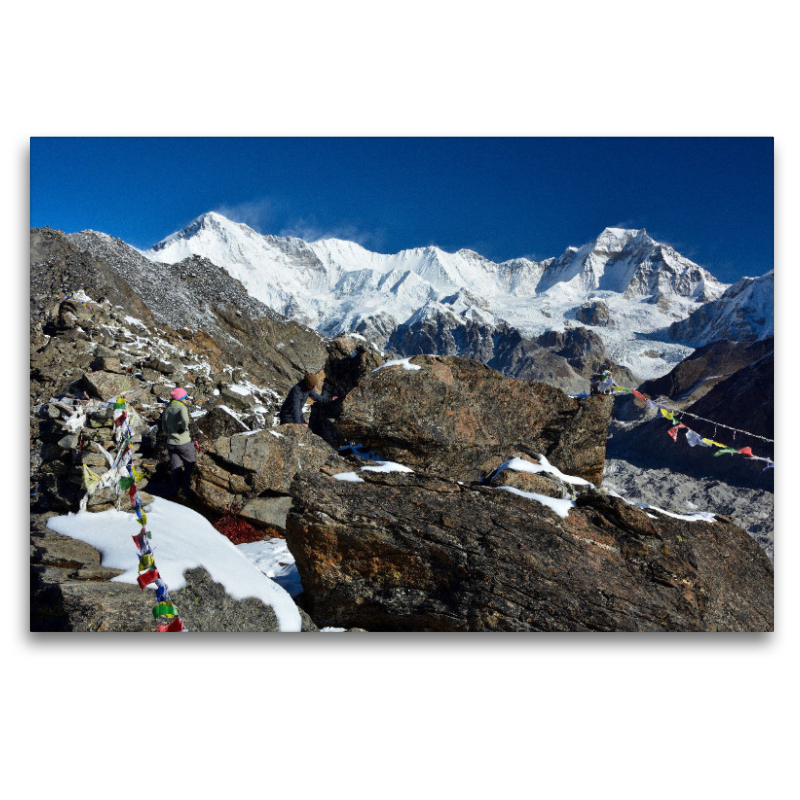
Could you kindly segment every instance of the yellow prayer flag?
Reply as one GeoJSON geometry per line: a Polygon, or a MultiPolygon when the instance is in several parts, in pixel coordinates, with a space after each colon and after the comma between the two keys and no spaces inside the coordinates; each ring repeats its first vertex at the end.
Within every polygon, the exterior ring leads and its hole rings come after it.
{"type": "Polygon", "coordinates": [[[89,494],[93,493],[100,478],[97,474],[96,474],[84,464],[83,467],[83,485],[89,494]]]}

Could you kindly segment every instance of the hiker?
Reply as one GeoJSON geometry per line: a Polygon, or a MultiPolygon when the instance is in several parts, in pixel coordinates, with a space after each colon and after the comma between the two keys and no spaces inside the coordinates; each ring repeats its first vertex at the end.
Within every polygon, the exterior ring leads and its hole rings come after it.
{"type": "Polygon", "coordinates": [[[302,409],[310,396],[316,403],[327,404],[337,400],[337,396],[327,399],[316,392],[317,378],[313,373],[308,373],[289,392],[280,409],[280,424],[298,424],[309,427],[303,418],[302,409]]]}
{"type": "Polygon", "coordinates": [[[170,465],[171,495],[188,490],[191,475],[196,462],[196,451],[200,447],[196,439],[193,443],[190,431],[190,420],[186,404],[188,400],[188,394],[185,389],[177,387],[170,392],[171,401],[162,414],[160,420],[162,429],[167,437],[167,450],[169,455],[170,465]]]}

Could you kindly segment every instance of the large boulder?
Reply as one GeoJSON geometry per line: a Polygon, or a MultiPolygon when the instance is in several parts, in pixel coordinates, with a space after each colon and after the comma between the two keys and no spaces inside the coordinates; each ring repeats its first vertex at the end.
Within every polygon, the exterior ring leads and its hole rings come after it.
{"type": "Polygon", "coordinates": [[[440,477],[466,481],[480,480],[514,449],[534,455],[541,453],[565,473],[576,475],[599,485],[602,478],[607,430],[613,403],[609,396],[574,399],[555,387],[511,379],[478,362],[456,357],[413,356],[405,365],[385,367],[370,373],[345,399],[337,425],[342,439],[372,449],[385,458],[440,477]]]}
{"type": "Polygon", "coordinates": [[[319,626],[357,627],[375,631],[764,631],[773,630],[773,570],[768,558],[744,531],[725,520],[699,521],[665,515],[653,508],[645,509],[591,489],[575,501],[559,500],[487,487],[470,487],[428,476],[360,471],[362,482],[354,483],[301,472],[292,488],[296,501],[287,521],[287,541],[302,580],[309,613],[319,626]]]}
{"type": "Polygon", "coordinates": [[[88,371],[83,376],[83,381],[90,395],[101,400],[107,400],[112,399],[119,395],[141,387],[140,381],[132,375],[126,373],[103,371],[88,371]]]}
{"type": "Polygon", "coordinates": [[[301,425],[284,425],[276,428],[220,437],[212,442],[199,459],[192,480],[193,494],[205,510],[213,515],[222,515],[234,505],[245,520],[274,534],[282,534],[289,507],[292,481],[299,471],[325,471],[328,475],[353,469],[325,441],[301,425]]]}

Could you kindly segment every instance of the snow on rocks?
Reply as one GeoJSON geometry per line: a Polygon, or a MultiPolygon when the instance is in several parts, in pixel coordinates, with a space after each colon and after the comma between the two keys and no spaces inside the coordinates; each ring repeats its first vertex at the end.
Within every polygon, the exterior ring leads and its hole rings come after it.
{"type": "Polygon", "coordinates": [[[293,598],[302,593],[303,589],[295,563],[294,557],[289,550],[285,539],[279,538],[272,539],[237,545],[236,549],[244,555],[260,572],[283,588],[293,598]]]}
{"type": "Polygon", "coordinates": [[[409,357],[402,359],[398,359],[390,360],[371,371],[376,372],[386,368],[399,366],[406,370],[418,370],[422,367],[410,363],[411,357],[409,357]]]}
{"type": "Polygon", "coordinates": [[[566,518],[570,509],[576,506],[575,502],[570,500],[553,498],[548,496],[524,491],[511,486],[501,486],[496,489],[503,491],[507,491],[522,497],[530,499],[551,509],[561,517],[566,518]]]}
{"type": "Polygon", "coordinates": [[[341,473],[338,473],[332,476],[335,480],[347,482],[358,483],[362,483],[365,481],[358,476],[356,472],[345,472],[341,473]]]}
{"type": "Polygon", "coordinates": [[[497,469],[496,474],[500,473],[507,469],[535,474],[540,473],[547,473],[554,476],[563,483],[578,486],[593,487],[592,483],[582,478],[566,474],[550,463],[543,454],[538,454],[539,464],[517,457],[515,457],[505,462],[497,469]]]}
{"type": "MultiPolygon", "coordinates": [[[[301,617],[288,591],[262,573],[242,552],[220,533],[202,516],[187,507],[157,497],[145,510],[152,535],[151,545],[159,573],[173,592],[185,587],[184,572],[201,565],[215,581],[222,584],[229,595],[238,600],[255,597],[273,608],[282,631],[301,631],[301,617]]],[[[47,526],[56,532],[88,543],[100,552],[102,566],[126,570],[112,581],[136,584],[138,560],[131,538],[138,530],[130,514],[110,510],[98,513],[79,512],[51,518],[47,526]]],[[[185,622],[191,630],[191,612],[186,608],[185,622]]]]}

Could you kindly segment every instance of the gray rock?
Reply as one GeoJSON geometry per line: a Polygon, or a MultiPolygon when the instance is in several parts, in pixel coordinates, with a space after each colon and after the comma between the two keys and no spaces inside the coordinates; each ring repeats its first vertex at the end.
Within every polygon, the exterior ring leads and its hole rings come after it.
{"type": "Polygon", "coordinates": [[[255,497],[247,501],[239,512],[244,519],[255,524],[258,528],[269,529],[274,533],[285,534],[286,518],[292,505],[293,500],[291,496],[280,496],[276,497],[255,497]]]}

